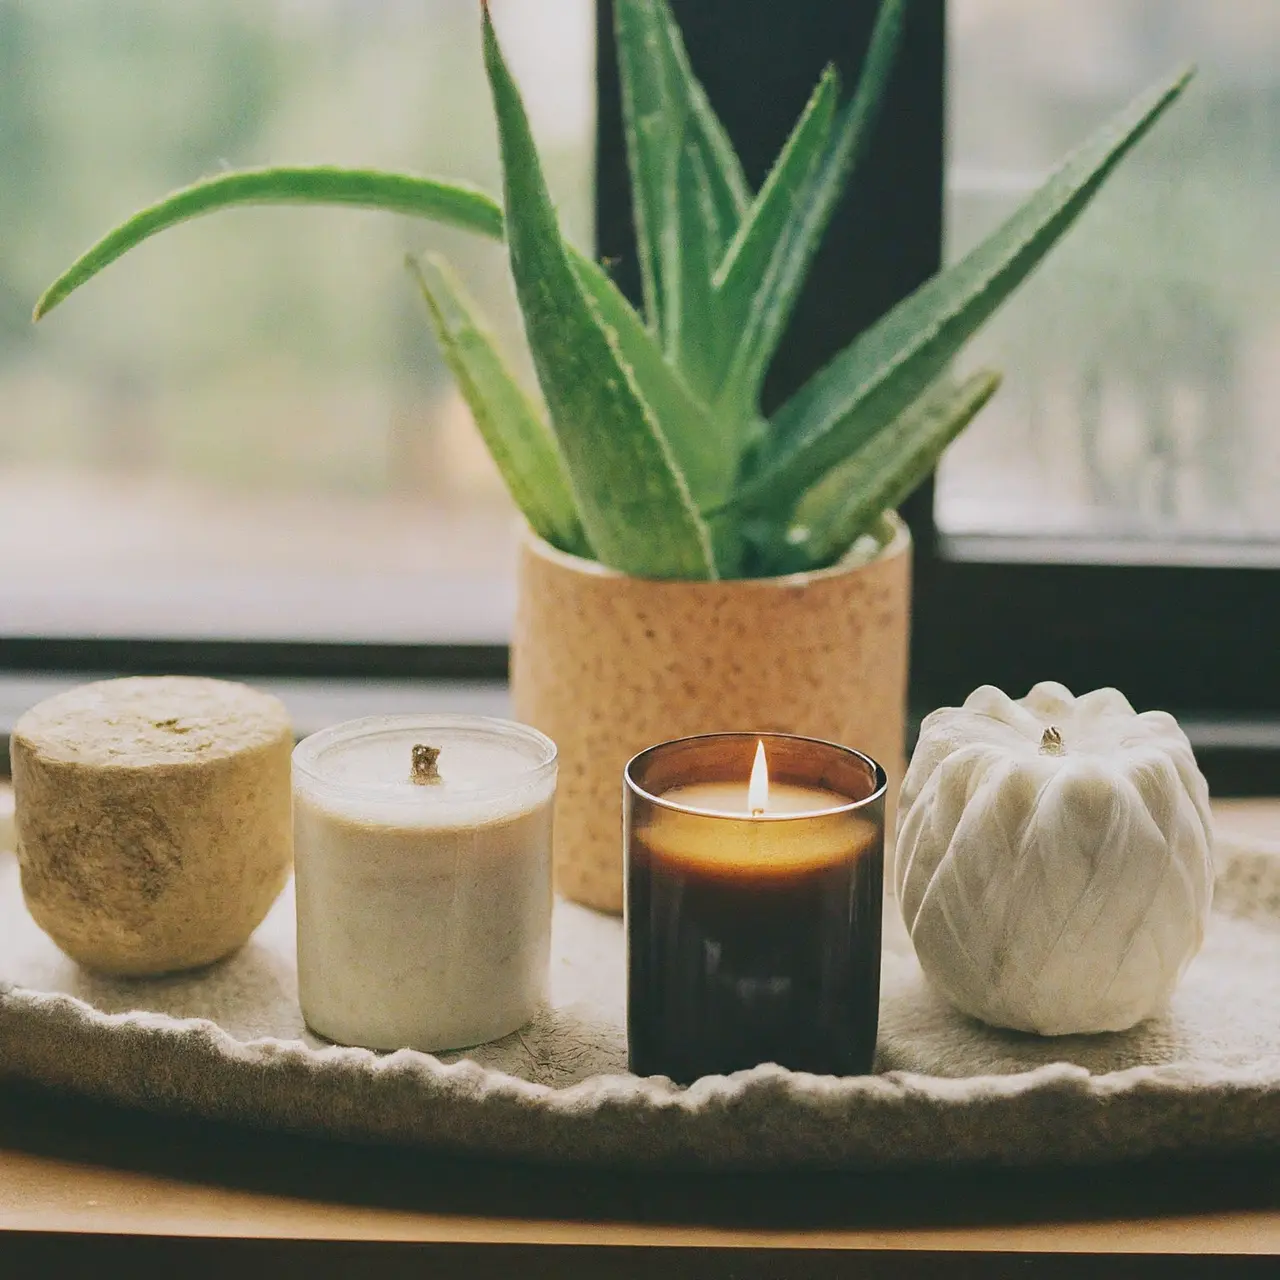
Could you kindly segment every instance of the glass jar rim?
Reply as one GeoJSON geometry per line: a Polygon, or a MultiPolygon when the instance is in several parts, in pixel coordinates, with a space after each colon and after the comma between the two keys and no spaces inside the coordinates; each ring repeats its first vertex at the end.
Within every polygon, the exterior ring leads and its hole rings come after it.
{"type": "Polygon", "coordinates": [[[378,797],[379,803],[400,803],[415,807],[434,789],[429,787],[402,791],[396,783],[365,783],[334,780],[319,768],[321,755],[341,744],[416,731],[450,730],[497,742],[518,742],[537,748],[537,755],[529,760],[529,769],[501,780],[472,787],[448,786],[448,801],[496,800],[517,794],[554,775],[558,762],[558,747],[552,739],[531,726],[504,718],[463,713],[434,713],[426,712],[370,716],[341,722],[309,735],[296,744],[291,757],[295,773],[303,775],[311,786],[332,795],[356,797],[378,797]]]}
{"type": "Polygon", "coordinates": [[[826,739],[774,731],[754,732],[731,731],[684,736],[652,745],[633,756],[624,767],[625,785],[636,795],[652,805],[672,812],[735,822],[748,821],[775,823],[834,816],[856,812],[873,804],[886,795],[888,783],[886,771],[877,761],[862,751],[826,739]],[[782,740],[828,750],[853,758],[869,768],[873,782],[869,795],[842,804],[811,810],[750,815],[708,809],[671,800],[642,786],[635,775],[649,757],[672,748],[702,742],[731,740],[748,741],[782,740]]]}

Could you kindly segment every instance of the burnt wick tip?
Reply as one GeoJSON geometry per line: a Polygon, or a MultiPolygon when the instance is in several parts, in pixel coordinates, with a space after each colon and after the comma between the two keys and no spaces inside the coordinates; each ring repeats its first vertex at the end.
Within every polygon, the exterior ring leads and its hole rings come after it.
{"type": "Polygon", "coordinates": [[[437,767],[441,748],[422,744],[413,744],[411,751],[411,765],[410,780],[417,785],[429,785],[443,781],[437,767]]]}

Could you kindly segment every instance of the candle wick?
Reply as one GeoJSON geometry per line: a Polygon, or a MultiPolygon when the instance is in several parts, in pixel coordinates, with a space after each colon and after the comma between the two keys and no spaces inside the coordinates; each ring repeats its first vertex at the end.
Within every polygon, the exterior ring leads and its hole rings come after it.
{"type": "Polygon", "coordinates": [[[439,784],[442,780],[437,765],[442,748],[421,744],[413,744],[411,751],[411,764],[410,781],[419,785],[439,784]]]}

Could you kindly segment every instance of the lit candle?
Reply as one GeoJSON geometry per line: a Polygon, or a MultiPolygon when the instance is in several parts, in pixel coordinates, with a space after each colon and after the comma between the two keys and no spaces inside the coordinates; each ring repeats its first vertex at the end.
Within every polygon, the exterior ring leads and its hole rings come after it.
{"type": "Polygon", "coordinates": [[[304,740],[293,753],[299,998],[307,1025],[329,1040],[378,1049],[449,1050],[497,1039],[524,1024],[547,994],[551,909],[551,838],[557,755],[552,741],[526,726],[489,718],[439,715],[379,717],[340,725],[304,740]]]}
{"type": "Polygon", "coordinates": [[[631,1069],[639,1075],[665,1075],[685,1084],[705,1074],[727,1073],[766,1062],[815,1073],[856,1074],[871,1070],[878,1022],[885,774],[877,763],[847,747],[785,735],[718,734],[660,744],[632,759],[625,774],[626,907],[628,948],[628,1038],[631,1069]]]}

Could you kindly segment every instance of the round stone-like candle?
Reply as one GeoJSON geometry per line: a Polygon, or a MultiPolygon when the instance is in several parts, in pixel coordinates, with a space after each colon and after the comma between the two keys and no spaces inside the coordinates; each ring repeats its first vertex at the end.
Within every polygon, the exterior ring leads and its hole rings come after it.
{"type": "Polygon", "coordinates": [[[340,1043],[389,1050],[405,1047],[429,1051],[463,1048],[502,1037],[527,1022],[546,995],[552,906],[551,845],[557,750],[549,738],[524,725],[482,717],[436,715],[376,717],[336,726],[305,739],[294,751],[294,805],[299,997],[305,1021],[316,1033],[340,1043]]]}
{"type": "Polygon", "coordinates": [[[873,760],[846,747],[787,735],[717,734],[664,743],[634,757],[625,773],[626,924],[628,948],[628,1041],[631,1070],[639,1075],[665,1075],[680,1083],[772,1062],[797,1070],[827,1074],[865,1074],[872,1066],[877,1032],[880,969],[885,773],[873,760]]]}

